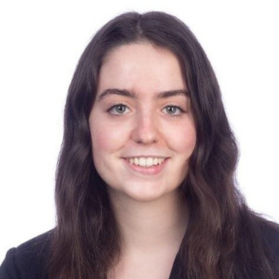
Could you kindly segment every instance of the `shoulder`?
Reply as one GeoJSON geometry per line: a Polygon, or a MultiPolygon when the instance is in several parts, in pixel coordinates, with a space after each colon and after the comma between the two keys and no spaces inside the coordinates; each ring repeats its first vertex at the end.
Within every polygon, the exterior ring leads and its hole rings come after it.
{"type": "Polygon", "coordinates": [[[3,279],[47,279],[47,268],[49,257],[51,236],[53,231],[49,231],[30,240],[22,244],[16,248],[13,248],[8,251],[6,257],[3,262],[0,268],[0,278],[3,279]]]}

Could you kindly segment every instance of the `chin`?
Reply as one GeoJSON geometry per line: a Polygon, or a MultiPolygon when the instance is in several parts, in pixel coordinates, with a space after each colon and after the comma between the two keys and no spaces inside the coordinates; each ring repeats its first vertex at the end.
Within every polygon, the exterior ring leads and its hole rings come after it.
{"type": "Polygon", "coordinates": [[[126,188],[117,189],[112,187],[110,188],[112,196],[116,196],[119,198],[128,199],[139,202],[146,202],[157,201],[161,199],[163,199],[176,194],[179,187],[174,187],[174,189],[164,189],[164,187],[158,187],[158,185],[154,186],[155,185],[147,185],[143,186],[143,184],[139,185],[129,185],[129,188],[125,189],[126,188]]]}

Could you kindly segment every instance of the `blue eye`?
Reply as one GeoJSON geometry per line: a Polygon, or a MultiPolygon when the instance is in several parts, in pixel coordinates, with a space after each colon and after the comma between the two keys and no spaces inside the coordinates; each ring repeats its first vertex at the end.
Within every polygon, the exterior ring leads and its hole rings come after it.
{"type": "Polygon", "coordinates": [[[176,116],[182,114],[184,112],[183,109],[177,106],[170,105],[168,106],[167,106],[163,109],[167,114],[176,116]]]}
{"type": "Polygon", "coordinates": [[[113,106],[108,110],[111,114],[118,115],[119,115],[127,113],[129,110],[129,109],[126,105],[120,104],[118,104],[113,106]]]}

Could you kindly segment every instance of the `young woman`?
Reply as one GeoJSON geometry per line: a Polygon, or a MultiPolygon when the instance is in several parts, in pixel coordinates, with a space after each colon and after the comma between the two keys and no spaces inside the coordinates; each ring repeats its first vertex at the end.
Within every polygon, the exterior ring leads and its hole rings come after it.
{"type": "Polygon", "coordinates": [[[217,81],[207,57],[194,36],[184,23],[170,15],[158,12],[151,12],[146,14],[130,13],[122,14],[108,23],[96,34],[83,53],[70,86],[65,109],[65,126],[63,144],[58,167],[56,184],[57,228],[8,251],[1,268],[0,278],[99,279],[107,278],[194,279],[274,279],[279,277],[279,230],[277,225],[265,220],[251,211],[236,188],[234,175],[238,156],[237,146],[225,113],[217,81]]]}

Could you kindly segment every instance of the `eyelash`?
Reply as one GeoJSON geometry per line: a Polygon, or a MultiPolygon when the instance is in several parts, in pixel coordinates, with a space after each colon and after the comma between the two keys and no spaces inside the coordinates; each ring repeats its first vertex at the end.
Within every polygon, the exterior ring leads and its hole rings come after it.
{"type": "Polygon", "coordinates": [[[113,105],[108,109],[108,112],[114,116],[120,116],[123,114],[112,113],[112,110],[116,108],[118,106],[125,106],[123,107],[127,108],[129,107],[122,103],[118,103],[113,105]]]}
{"type": "MultiPolygon", "coordinates": [[[[170,116],[179,117],[182,115],[180,114],[186,113],[185,109],[180,106],[176,105],[168,105],[163,108],[164,109],[165,109],[170,107],[178,109],[180,111],[179,114],[170,114],[166,113],[170,116]]],[[[112,113],[112,110],[116,108],[118,106],[122,106],[129,109],[125,104],[121,103],[118,103],[113,105],[106,111],[109,113],[113,115],[114,116],[120,116],[126,113],[121,114],[120,112],[120,114],[116,113],[112,113]]]]}
{"type": "Polygon", "coordinates": [[[180,106],[176,105],[168,105],[163,108],[165,109],[169,107],[171,107],[179,110],[179,114],[168,114],[168,115],[176,117],[180,117],[182,114],[186,113],[185,109],[180,106]]]}

